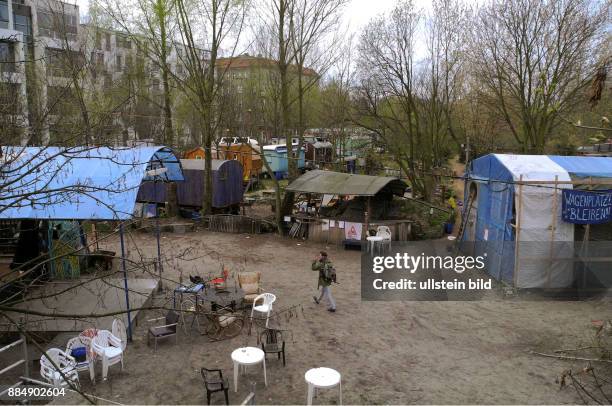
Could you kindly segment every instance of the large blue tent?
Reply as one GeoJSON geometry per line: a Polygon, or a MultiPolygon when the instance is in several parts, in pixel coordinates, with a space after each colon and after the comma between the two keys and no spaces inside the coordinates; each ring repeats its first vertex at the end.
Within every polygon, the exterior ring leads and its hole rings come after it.
{"type": "Polygon", "coordinates": [[[184,180],[180,163],[170,148],[160,146],[128,148],[90,147],[31,147],[9,146],[2,148],[2,156],[0,160],[0,219],[62,219],[85,220],[125,220],[133,216],[137,192],[143,180],[148,180],[147,171],[154,169],[165,168],[154,175],[166,181],[184,180]]]}
{"type": "Polygon", "coordinates": [[[573,256],[570,246],[574,239],[574,224],[561,221],[561,190],[574,188],[573,181],[586,178],[612,178],[612,158],[600,157],[490,154],[471,161],[466,173],[465,201],[469,203],[471,193],[474,197],[471,206],[464,209],[464,232],[462,236],[463,246],[473,247],[477,256],[486,251],[488,258],[487,271],[496,278],[519,287],[565,287],[571,280],[571,262],[562,259],[573,256]],[[547,266],[544,272],[541,258],[551,261],[560,260],[547,266]],[[517,182],[523,182],[519,197],[517,182]],[[518,246],[516,239],[517,234],[521,242],[518,246]],[[521,255],[515,255],[518,247],[521,255]],[[516,257],[522,258],[516,263],[516,257]]]}

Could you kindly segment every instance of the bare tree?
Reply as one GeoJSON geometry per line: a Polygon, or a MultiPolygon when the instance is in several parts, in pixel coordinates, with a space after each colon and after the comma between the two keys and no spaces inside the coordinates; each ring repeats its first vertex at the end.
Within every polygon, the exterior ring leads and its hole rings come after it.
{"type": "Polygon", "coordinates": [[[560,119],[580,101],[580,93],[588,84],[596,68],[599,38],[605,27],[604,22],[608,15],[609,3],[586,0],[512,0],[503,2],[495,1],[486,5],[479,11],[474,29],[470,55],[472,59],[473,73],[484,85],[489,108],[495,110],[503,119],[516,141],[524,151],[542,153],[547,142],[551,137],[560,119]]]}
{"type": "Polygon", "coordinates": [[[423,102],[423,77],[417,69],[415,61],[415,46],[421,21],[420,13],[411,1],[402,1],[387,15],[381,15],[371,20],[362,33],[358,48],[359,56],[360,84],[358,90],[357,112],[359,125],[375,132],[388,147],[397,163],[407,175],[416,193],[429,200],[431,196],[432,184],[431,169],[434,163],[433,146],[427,130],[431,118],[423,102]]]}
{"type": "MultiPolygon", "coordinates": [[[[188,74],[187,79],[179,81],[179,86],[196,107],[201,117],[202,138],[201,143],[210,158],[212,154],[212,148],[220,122],[219,117],[223,110],[219,105],[221,84],[225,70],[217,72],[217,61],[223,46],[227,43],[232,56],[236,48],[244,25],[248,2],[237,2],[233,0],[202,0],[194,2],[188,2],[184,0],[177,0],[176,9],[180,38],[185,50],[185,64],[188,74]],[[200,34],[204,36],[199,42],[200,34]]],[[[210,213],[212,209],[212,172],[211,159],[207,159],[205,165],[205,177],[203,209],[205,213],[210,213]]]]}

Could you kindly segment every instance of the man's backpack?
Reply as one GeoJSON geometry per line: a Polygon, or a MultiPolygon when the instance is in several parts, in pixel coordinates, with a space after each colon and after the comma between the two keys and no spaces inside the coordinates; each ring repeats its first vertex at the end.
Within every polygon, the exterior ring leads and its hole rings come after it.
{"type": "Polygon", "coordinates": [[[324,267],[323,274],[324,278],[328,281],[332,282],[337,283],[337,277],[335,268],[331,265],[327,265],[324,267]]]}

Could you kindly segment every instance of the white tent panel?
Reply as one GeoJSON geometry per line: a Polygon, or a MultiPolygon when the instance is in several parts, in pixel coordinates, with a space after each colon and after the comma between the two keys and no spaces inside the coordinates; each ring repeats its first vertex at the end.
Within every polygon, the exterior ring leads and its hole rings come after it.
{"type": "Polygon", "coordinates": [[[556,288],[567,287],[573,280],[573,261],[563,261],[558,258],[573,258],[573,253],[569,244],[563,244],[565,249],[560,249],[560,244],[551,244],[550,241],[561,242],[573,241],[574,225],[561,221],[562,203],[562,188],[572,188],[571,184],[558,185],[555,198],[554,181],[572,181],[566,170],[546,156],[538,155],[496,155],[497,159],[511,172],[515,181],[527,181],[551,181],[551,184],[540,184],[532,186],[515,186],[515,206],[517,210],[516,216],[521,218],[517,233],[519,240],[518,250],[519,254],[515,274],[516,286],[522,288],[541,287],[556,288]],[[555,257],[557,261],[550,261],[555,257]]]}

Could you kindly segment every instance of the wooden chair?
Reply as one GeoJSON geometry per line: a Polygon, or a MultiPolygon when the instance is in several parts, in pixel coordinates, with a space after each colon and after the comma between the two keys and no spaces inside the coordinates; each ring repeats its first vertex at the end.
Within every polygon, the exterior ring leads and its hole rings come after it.
{"type": "Polygon", "coordinates": [[[229,383],[227,379],[223,377],[222,370],[218,369],[213,369],[201,368],[201,374],[203,378],[205,386],[207,399],[207,404],[210,405],[211,395],[217,392],[223,391],[224,393],[226,405],[229,405],[229,383]]]}
{"type": "Polygon", "coordinates": [[[240,287],[244,292],[245,296],[243,301],[245,304],[252,305],[256,297],[263,292],[261,285],[261,272],[243,272],[238,274],[238,282],[240,287]]]}
{"type": "Polygon", "coordinates": [[[175,343],[178,339],[177,331],[177,327],[179,319],[179,315],[173,311],[171,309],[165,317],[147,320],[150,322],[153,322],[159,320],[165,320],[165,325],[150,327],[147,334],[147,344],[149,346],[150,338],[154,338],[154,349],[156,352],[157,346],[157,340],[175,336],[175,343]]]}

